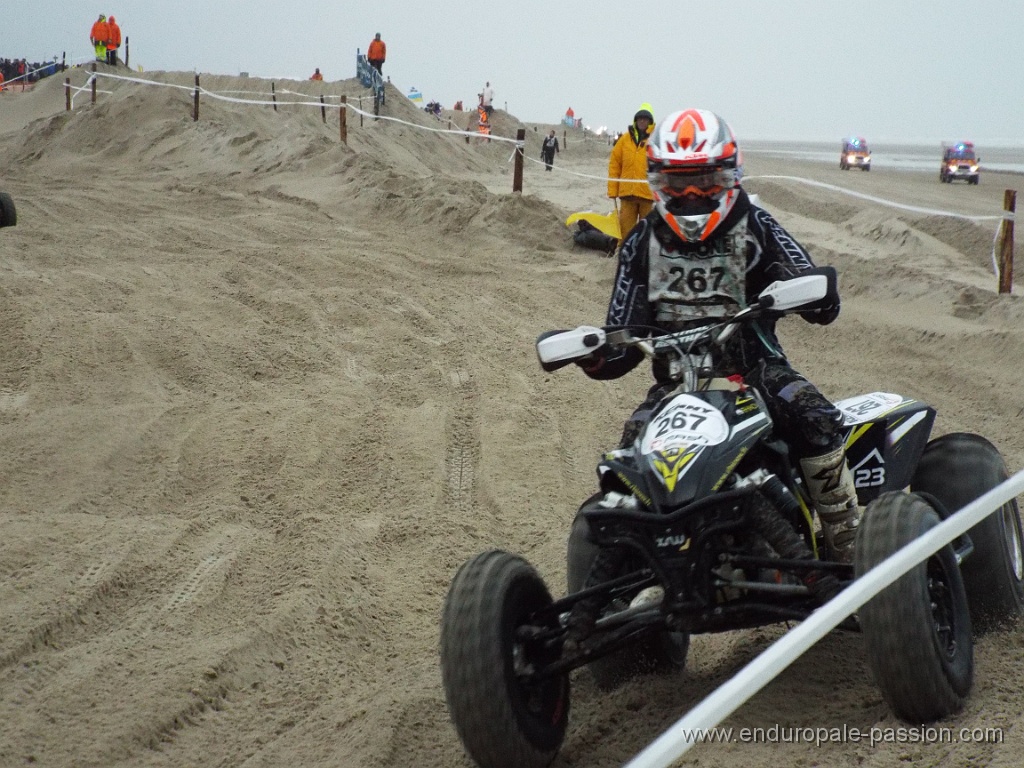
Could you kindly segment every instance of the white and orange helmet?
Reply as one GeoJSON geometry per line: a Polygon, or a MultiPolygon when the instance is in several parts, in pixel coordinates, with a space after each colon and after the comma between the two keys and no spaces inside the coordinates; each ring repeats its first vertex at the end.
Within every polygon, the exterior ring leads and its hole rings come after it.
{"type": "Polygon", "coordinates": [[[739,196],[742,173],[742,158],[735,136],[727,123],[713,112],[701,108],[673,112],[657,125],[648,142],[648,179],[658,213],[681,239],[690,242],[707,240],[732,209],[739,196]]]}

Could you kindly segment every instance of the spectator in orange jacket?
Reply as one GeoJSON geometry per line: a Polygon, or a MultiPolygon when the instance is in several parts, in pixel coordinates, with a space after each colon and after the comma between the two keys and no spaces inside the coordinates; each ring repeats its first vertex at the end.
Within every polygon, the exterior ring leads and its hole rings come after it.
{"type": "Polygon", "coordinates": [[[94,46],[97,61],[106,61],[107,42],[109,37],[109,26],[104,14],[100,14],[97,20],[91,28],[90,37],[91,42],[94,46]]]}
{"type": "Polygon", "coordinates": [[[322,81],[323,77],[319,69],[320,68],[316,68],[314,73],[310,78],[310,80],[317,81],[322,81]]]}
{"type": "Polygon", "coordinates": [[[382,73],[382,66],[386,58],[386,46],[381,38],[381,34],[377,32],[373,41],[370,44],[367,51],[367,59],[370,65],[374,67],[379,73],[382,73]]]}
{"type": "Polygon", "coordinates": [[[118,53],[122,40],[121,31],[113,14],[108,21],[108,38],[106,44],[106,60],[109,65],[117,66],[118,53]]]}

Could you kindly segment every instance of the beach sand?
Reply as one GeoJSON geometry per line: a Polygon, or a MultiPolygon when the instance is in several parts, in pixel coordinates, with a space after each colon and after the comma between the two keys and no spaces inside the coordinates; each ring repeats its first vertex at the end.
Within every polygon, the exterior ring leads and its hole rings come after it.
{"type": "MultiPolygon", "coordinates": [[[[651,382],[645,367],[613,383],[587,380],[573,367],[545,375],[536,362],[534,341],[542,331],[603,321],[615,261],[573,246],[567,214],[580,210],[611,211],[603,180],[610,147],[557,126],[522,124],[512,115],[496,112],[495,136],[527,128],[524,195],[512,195],[512,144],[433,134],[400,124],[348,116],[348,145],[339,141],[337,100],[324,123],[318,108],[282,105],[278,110],[202,97],[199,121],[192,121],[192,73],[147,73],[179,90],[102,79],[96,105],[78,94],[66,113],[62,75],[0,98],[0,190],[10,193],[19,208],[17,226],[0,231],[0,765],[35,766],[470,766],[447,715],[437,662],[440,608],[456,567],[478,552],[496,546],[526,556],[558,594],[564,589],[565,541],[576,507],[594,488],[594,464],[651,382]],[[565,139],[551,174],[537,162],[541,138],[551,126],[565,139]]],[[[939,410],[934,432],[977,431],[999,447],[1012,474],[1024,467],[1021,283],[998,296],[991,249],[996,222],[916,214],[786,179],[765,176],[797,176],[842,186],[883,200],[972,216],[999,216],[1005,191],[1021,179],[984,172],[979,187],[938,183],[937,173],[843,173],[833,166],[749,154],[746,184],[820,262],[839,269],[843,311],[824,329],[791,317],[779,325],[784,346],[796,366],[835,399],[880,389],[920,398],[939,410]]],[[[962,713],[940,725],[1002,729],[1003,743],[705,743],[688,752],[681,765],[767,767],[1016,766],[1024,753],[1024,632],[1018,627],[977,638],[974,692],[962,713]]],[[[688,671],[682,677],[642,679],[612,693],[599,692],[585,673],[574,674],[570,730],[555,766],[620,766],[785,631],[785,625],[693,638],[688,671]]],[[[726,726],[838,728],[897,726],[870,677],[861,637],[831,634],[727,720],[726,726]]],[[[434,120],[391,89],[385,113],[425,127],[466,126],[470,113],[434,120]]],[[[357,82],[275,83],[282,90],[355,98],[366,94],[357,82]]],[[[203,75],[203,86],[213,91],[269,91],[269,81],[203,75]]]]}

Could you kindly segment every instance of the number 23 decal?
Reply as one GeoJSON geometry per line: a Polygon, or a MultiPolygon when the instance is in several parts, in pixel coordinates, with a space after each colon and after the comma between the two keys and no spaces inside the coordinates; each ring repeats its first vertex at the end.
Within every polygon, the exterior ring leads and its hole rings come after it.
{"type": "Polygon", "coordinates": [[[855,487],[872,487],[884,485],[885,479],[885,471],[884,467],[878,467],[874,468],[868,468],[856,469],[855,474],[855,487]]]}

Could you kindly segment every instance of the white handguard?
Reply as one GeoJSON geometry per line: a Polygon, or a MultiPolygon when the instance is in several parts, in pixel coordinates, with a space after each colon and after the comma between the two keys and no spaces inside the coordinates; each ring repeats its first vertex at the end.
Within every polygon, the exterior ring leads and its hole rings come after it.
{"type": "Polygon", "coordinates": [[[763,307],[780,312],[798,308],[823,300],[829,293],[829,282],[826,276],[822,274],[813,274],[774,282],[765,288],[759,295],[760,302],[763,307]]]}
{"type": "Polygon", "coordinates": [[[575,329],[542,335],[536,342],[537,353],[542,366],[573,361],[590,355],[606,344],[606,334],[603,329],[590,326],[580,326],[575,329]]]}

